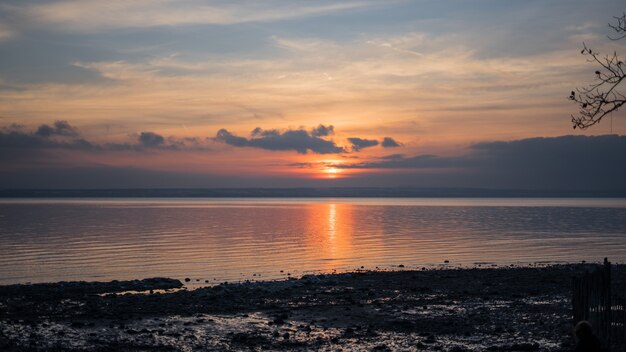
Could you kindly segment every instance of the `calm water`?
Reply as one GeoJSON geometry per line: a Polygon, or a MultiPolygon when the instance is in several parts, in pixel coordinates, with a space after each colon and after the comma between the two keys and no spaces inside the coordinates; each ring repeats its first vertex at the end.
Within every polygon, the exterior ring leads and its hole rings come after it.
{"type": "Polygon", "coordinates": [[[129,279],[160,276],[206,280],[211,282],[285,278],[288,272],[293,275],[360,268],[389,268],[402,264],[409,268],[440,264],[449,259],[450,265],[499,264],[545,262],[599,261],[607,255],[614,262],[626,262],[626,199],[337,199],[152,199],[0,200],[0,284],[70,280],[98,280],[129,279]]]}

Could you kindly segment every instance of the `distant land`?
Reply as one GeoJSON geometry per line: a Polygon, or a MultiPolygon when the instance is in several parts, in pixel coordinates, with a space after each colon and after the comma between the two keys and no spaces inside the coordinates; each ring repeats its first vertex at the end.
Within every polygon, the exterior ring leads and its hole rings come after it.
{"type": "Polygon", "coordinates": [[[357,187],[355,188],[237,188],[193,189],[180,188],[164,189],[0,189],[0,198],[241,198],[258,198],[275,197],[279,198],[350,197],[419,198],[453,198],[457,197],[466,198],[487,198],[530,197],[534,198],[553,197],[575,198],[579,197],[622,198],[626,197],[626,190],[611,191],[603,190],[526,190],[504,189],[450,188],[367,188],[357,187]]]}

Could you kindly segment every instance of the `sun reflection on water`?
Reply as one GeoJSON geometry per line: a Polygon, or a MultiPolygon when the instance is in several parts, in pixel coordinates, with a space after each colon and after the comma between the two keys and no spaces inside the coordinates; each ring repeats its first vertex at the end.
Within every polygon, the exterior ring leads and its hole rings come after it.
{"type": "Polygon", "coordinates": [[[307,235],[307,256],[315,262],[320,263],[320,270],[328,272],[341,267],[353,256],[353,208],[351,204],[331,203],[326,204],[313,204],[308,207],[308,223],[309,229],[306,231],[307,235]]]}
{"type": "Polygon", "coordinates": [[[328,209],[328,230],[329,238],[332,242],[333,241],[335,237],[336,227],[336,204],[329,204],[328,209]]]}

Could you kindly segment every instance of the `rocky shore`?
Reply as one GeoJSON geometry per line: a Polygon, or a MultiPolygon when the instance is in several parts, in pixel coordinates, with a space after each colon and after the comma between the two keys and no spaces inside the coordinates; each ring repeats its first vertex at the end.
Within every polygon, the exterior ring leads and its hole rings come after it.
{"type": "MultiPolygon", "coordinates": [[[[102,283],[72,282],[47,284],[0,286],[0,350],[5,351],[151,351],[254,350],[390,351],[401,350],[460,351],[568,351],[573,349],[571,310],[571,279],[590,267],[584,263],[543,267],[516,267],[377,272],[363,271],[341,274],[308,276],[282,281],[225,284],[189,290],[178,280],[162,278],[102,283]]],[[[626,291],[626,268],[622,265],[613,266],[614,288],[626,291]]]]}

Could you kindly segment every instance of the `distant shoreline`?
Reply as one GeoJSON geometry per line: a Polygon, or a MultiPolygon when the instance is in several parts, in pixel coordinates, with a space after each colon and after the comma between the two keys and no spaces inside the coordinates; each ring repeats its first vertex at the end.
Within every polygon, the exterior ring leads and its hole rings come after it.
{"type": "Polygon", "coordinates": [[[0,198],[626,198],[626,190],[527,190],[505,189],[453,188],[412,188],[408,187],[386,188],[373,188],[232,188],[186,189],[173,188],[167,189],[138,188],[126,189],[0,189],[0,198]]]}

